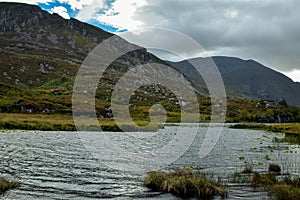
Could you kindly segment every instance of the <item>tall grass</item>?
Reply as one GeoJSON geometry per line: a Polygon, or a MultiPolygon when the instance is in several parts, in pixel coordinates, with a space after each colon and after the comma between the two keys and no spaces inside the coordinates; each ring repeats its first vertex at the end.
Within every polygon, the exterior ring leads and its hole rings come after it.
{"type": "Polygon", "coordinates": [[[299,200],[300,198],[300,177],[290,178],[292,177],[285,177],[284,179],[280,180],[277,179],[275,174],[274,173],[262,174],[257,173],[259,172],[254,172],[252,182],[253,186],[258,187],[256,186],[261,186],[265,188],[266,190],[270,192],[271,196],[275,196],[275,199],[282,200],[299,200]]]}
{"type": "Polygon", "coordinates": [[[171,193],[175,195],[180,197],[185,198],[195,197],[201,199],[207,199],[211,198],[216,195],[223,197],[223,198],[227,196],[227,192],[225,188],[221,183],[213,181],[208,179],[207,175],[200,173],[194,173],[190,171],[184,170],[175,170],[177,171],[167,173],[161,172],[149,172],[147,177],[144,182],[144,185],[156,191],[167,193],[171,193]]]}
{"type": "Polygon", "coordinates": [[[278,124],[267,125],[265,124],[247,123],[243,123],[241,124],[237,124],[229,126],[230,128],[241,129],[247,129],[260,130],[264,130],[272,132],[286,133],[293,134],[299,134],[300,136],[300,123],[296,123],[278,124]]]}
{"type": "MultiPolygon", "coordinates": [[[[77,131],[73,120],[73,116],[70,115],[54,114],[49,115],[45,114],[31,114],[9,113],[2,113],[0,116],[0,129],[7,129],[30,130],[53,131],[77,131]]],[[[101,130],[105,131],[122,132],[122,130],[135,131],[156,131],[159,129],[163,128],[163,124],[156,124],[154,123],[149,126],[149,122],[145,121],[136,121],[137,126],[133,126],[125,122],[121,124],[116,124],[113,118],[100,118],[99,123],[93,124],[87,120],[80,128],[80,130],[94,131],[98,131],[100,124],[101,130]]]]}
{"type": "Polygon", "coordinates": [[[271,199],[286,200],[299,200],[300,198],[300,178],[299,176],[293,177],[287,176],[283,177],[281,173],[281,168],[278,164],[270,163],[268,169],[268,173],[259,173],[255,171],[251,171],[249,175],[246,176],[248,177],[243,176],[240,174],[235,174],[234,181],[237,182],[237,181],[241,182],[241,180],[245,182],[251,183],[253,187],[260,187],[267,191],[271,197],[271,199]]]}
{"type": "Polygon", "coordinates": [[[0,178],[0,195],[4,194],[7,191],[11,189],[12,189],[16,188],[20,186],[20,183],[18,182],[13,181],[9,181],[3,178],[0,178]]]}

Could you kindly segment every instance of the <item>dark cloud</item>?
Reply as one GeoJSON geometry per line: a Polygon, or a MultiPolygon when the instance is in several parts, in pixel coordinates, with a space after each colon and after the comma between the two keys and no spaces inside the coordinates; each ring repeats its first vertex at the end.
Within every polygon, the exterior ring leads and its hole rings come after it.
{"type": "Polygon", "coordinates": [[[142,21],[143,26],[155,26],[173,29],[186,34],[196,40],[207,50],[215,54],[240,57],[246,59],[251,58],[259,61],[268,66],[281,71],[290,71],[293,69],[300,69],[300,37],[300,3],[296,0],[256,0],[245,0],[241,1],[233,0],[229,1],[195,0],[188,0],[184,1],[178,0],[148,0],[148,5],[138,9],[134,16],[136,20],[142,21]]]}

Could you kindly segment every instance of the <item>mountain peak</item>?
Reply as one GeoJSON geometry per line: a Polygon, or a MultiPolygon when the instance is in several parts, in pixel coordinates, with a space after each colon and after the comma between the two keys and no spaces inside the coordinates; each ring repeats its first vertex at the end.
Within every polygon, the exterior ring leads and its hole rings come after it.
{"type": "Polygon", "coordinates": [[[174,67],[183,73],[189,79],[193,82],[198,91],[207,91],[206,84],[199,74],[189,62],[190,61],[198,67],[202,67],[209,68],[212,63],[207,60],[212,59],[220,72],[223,79],[227,94],[230,97],[238,97],[254,99],[269,99],[280,100],[285,99],[289,104],[296,105],[300,105],[300,96],[296,94],[300,94],[300,84],[294,83],[291,79],[280,73],[271,69],[252,59],[244,60],[239,58],[222,56],[213,56],[215,57],[195,58],[188,60],[175,63],[173,62],[168,62],[174,67]]]}

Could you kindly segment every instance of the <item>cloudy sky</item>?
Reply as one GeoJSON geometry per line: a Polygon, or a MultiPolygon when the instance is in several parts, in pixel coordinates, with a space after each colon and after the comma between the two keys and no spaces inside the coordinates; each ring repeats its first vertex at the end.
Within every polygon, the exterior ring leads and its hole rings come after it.
{"type": "MultiPolygon", "coordinates": [[[[271,68],[284,73],[296,81],[300,82],[300,2],[297,0],[184,0],[79,0],[5,0],[3,1],[19,2],[35,4],[48,11],[57,13],[66,18],[72,17],[92,24],[111,32],[122,32],[139,28],[148,27],[157,27],[166,28],[178,31],[187,35],[194,39],[204,47],[209,55],[221,55],[239,57],[245,59],[253,59],[258,61],[271,68]]],[[[196,56],[191,53],[191,57],[196,56]]]]}

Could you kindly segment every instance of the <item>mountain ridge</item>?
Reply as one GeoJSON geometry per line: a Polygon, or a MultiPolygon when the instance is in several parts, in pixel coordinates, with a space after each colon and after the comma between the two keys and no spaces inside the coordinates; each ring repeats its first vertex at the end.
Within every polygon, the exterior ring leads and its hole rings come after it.
{"type": "MultiPolygon", "coordinates": [[[[18,3],[10,3],[0,2],[0,81],[4,83],[14,85],[23,88],[38,88],[50,81],[63,77],[74,77],[80,65],[88,53],[103,40],[113,35],[97,27],[84,23],[72,18],[68,20],[63,18],[56,14],[50,14],[39,7],[31,5],[18,3]]],[[[295,83],[290,79],[280,73],[268,68],[261,64],[253,60],[243,60],[239,58],[229,57],[217,56],[212,58],[218,67],[223,78],[228,96],[232,98],[239,98],[262,99],[286,100],[289,104],[300,105],[300,89],[300,83],[295,83]]],[[[153,62],[168,64],[184,74],[192,83],[196,89],[196,91],[207,96],[209,93],[202,78],[190,65],[187,61],[177,62],[163,61],[152,54],[147,52],[145,48],[123,56],[118,59],[112,64],[112,68],[123,72],[121,73],[117,72],[112,78],[120,77],[129,68],[138,64],[153,62]]],[[[198,60],[200,64],[206,62],[207,58],[193,58],[198,60]]]]}
{"type": "Polygon", "coordinates": [[[234,57],[218,56],[213,57],[199,58],[194,58],[178,62],[172,62],[168,61],[168,63],[186,75],[194,84],[197,88],[206,87],[203,78],[201,78],[196,70],[191,63],[197,63],[200,68],[207,65],[209,59],[212,59],[217,67],[223,79],[227,94],[230,97],[257,99],[262,99],[285,100],[289,103],[295,105],[300,105],[300,95],[296,95],[300,93],[300,84],[291,80],[291,79],[283,74],[265,66],[262,64],[252,59],[246,60],[234,57]]]}

